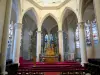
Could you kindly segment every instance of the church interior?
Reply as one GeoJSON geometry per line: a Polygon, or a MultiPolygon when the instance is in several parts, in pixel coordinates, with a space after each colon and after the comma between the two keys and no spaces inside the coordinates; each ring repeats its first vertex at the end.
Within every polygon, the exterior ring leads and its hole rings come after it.
{"type": "Polygon", "coordinates": [[[100,75],[100,25],[100,0],[0,0],[0,75],[100,75]]]}

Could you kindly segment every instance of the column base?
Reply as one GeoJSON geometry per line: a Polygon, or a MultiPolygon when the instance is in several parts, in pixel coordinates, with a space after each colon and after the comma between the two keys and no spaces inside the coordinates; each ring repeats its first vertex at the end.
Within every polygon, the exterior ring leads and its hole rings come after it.
{"type": "Polygon", "coordinates": [[[20,64],[21,63],[14,63],[19,65],[18,66],[19,68],[20,64]]]}
{"type": "Polygon", "coordinates": [[[18,68],[20,65],[20,63],[18,63],[18,68]]]}
{"type": "Polygon", "coordinates": [[[85,64],[89,63],[87,62],[81,62],[81,64],[84,68],[85,64]]]}
{"type": "Polygon", "coordinates": [[[36,62],[40,62],[40,59],[37,55],[36,60],[36,62]]]}
{"type": "Polygon", "coordinates": [[[62,62],[64,62],[64,59],[59,60],[62,62]]]}
{"type": "Polygon", "coordinates": [[[6,72],[2,72],[0,75],[8,75],[8,72],[4,71],[6,72]]]}

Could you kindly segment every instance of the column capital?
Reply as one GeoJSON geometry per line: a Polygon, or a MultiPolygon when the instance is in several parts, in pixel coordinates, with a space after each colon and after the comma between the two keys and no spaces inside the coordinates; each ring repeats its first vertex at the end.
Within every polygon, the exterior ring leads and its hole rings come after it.
{"type": "Polygon", "coordinates": [[[79,28],[84,29],[84,22],[80,22],[78,23],[79,27],[79,28]]]}
{"type": "Polygon", "coordinates": [[[42,33],[42,31],[35,31],[38,33],[42,33]]]}
{"type": "Polygon", "coordinates": [[[83,24],[84,24],[83,20],[82,22],[78,22],[78,25],[83,24]]]}
{"type": "Polygon", "coordinates": [[[21,29],[23,24],[21,23],[15,23],[15,29],[21,29]]]}

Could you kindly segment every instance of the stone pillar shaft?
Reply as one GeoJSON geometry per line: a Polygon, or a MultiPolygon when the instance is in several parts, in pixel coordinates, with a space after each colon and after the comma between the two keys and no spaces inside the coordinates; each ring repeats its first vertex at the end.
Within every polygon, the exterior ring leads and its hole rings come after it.
{"type": "Polygon", "coordinates": [[[18,63],[19,64],[20,51],[21,41],[21,36],[22,28],[22,24],[20,23],[16,23],[15,28],[15,32],[14,43],[13,56],[13,61],[14,63],[18,63]]]}
{"type": "Polygon", "coordinates": [[[41,52],[41,31],[37,31],[37,41],[36,54],[36,61],[39,62],[39,56],[41,52]]]}
{"type": "Polygon", "coordinates": [[[58,39],[59,43],[59,52],[61,56],[61,61],[64,61],[64,55],[63,42],[63,31],[58,31],[58,37],[59,41],[58,39]]]}
{"type": "Polygon", "coordinates": [[[11,16],[12,4],[12,0],[7,0],[6,3],[6,9],[5,13],[6,11],[5,16],[4,24],[3,31],[2,39],[1,52],[1,60],[0,58],[1,65],[1,69],[2,75],[5,75],[6,61],[6,55],[8,43],[8,42],[9,28],[11,16]]]}
{"type": "Polygon", "coordinates": [[[85,33],[84,28],[84,24],[85,23],[81,22],[79,24],[79,33],[80,45],[81,58],[81,63],[84,67],[84,63],[87,63],[87,57],[86,46],[85,33]]]}

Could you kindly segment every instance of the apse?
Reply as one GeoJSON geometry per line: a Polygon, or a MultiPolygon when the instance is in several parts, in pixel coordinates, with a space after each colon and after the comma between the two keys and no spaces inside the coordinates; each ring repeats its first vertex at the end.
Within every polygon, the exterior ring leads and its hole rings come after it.
{"type": "MultiPolygon", "coordinates": [[[[55,59],[56,56],[57,55],[59,55],[58,48],[58,28],[56,20],[51,16],[47,16],[44,20],[42,26],[42,43],[41,48],[42,46],[41,55],[41,56],[48,57],[46,56],[50,57],[50,58],[51,59],[55,59]],[[51,58],[52,55],[54,57],[51,58]],[[50,52],[49,53],[49,51],[50,51],[50,52]]],[[[46,60],[47,61],[49,61],[49,58],[46,60]]],[[[53,60],[55,61],[57,60],[53,60]]],[[[57,58],[58,58],[58,57],[57,56],[57,58]]],[[[50,61],[50,62],[51,62],[52,61],[50,61]]]]}

